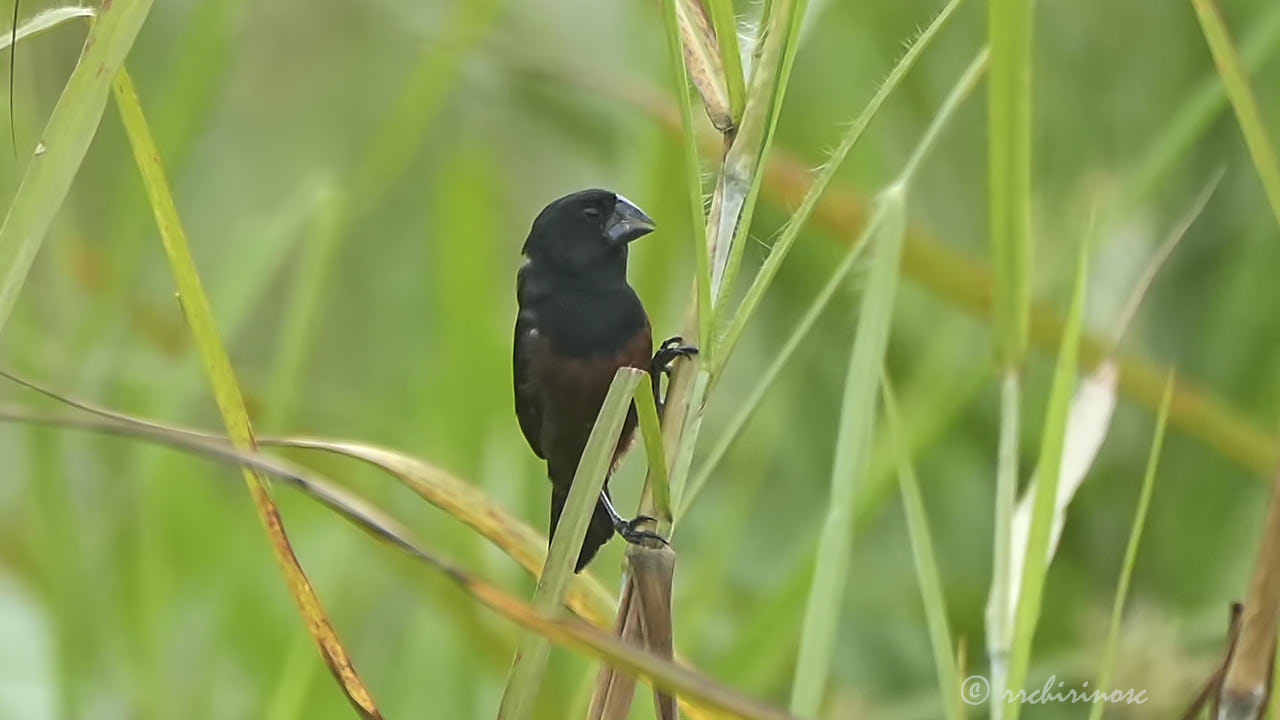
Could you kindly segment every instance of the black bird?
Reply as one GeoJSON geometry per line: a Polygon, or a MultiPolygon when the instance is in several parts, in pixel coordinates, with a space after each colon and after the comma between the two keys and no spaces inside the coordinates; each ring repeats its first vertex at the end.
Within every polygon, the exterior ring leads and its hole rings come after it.
{"type": "MultiPolygon", "coordinates": [[[[630,201],[608,190],[588,189],[561,197],[544,208],[534,221],[522,251],[526,259],[517,276],[518,314],[515,329],[513,366],[516,411],[521,428],[534,453],[545,460],[551,485],[550,534],[554,533],[585,445],[616,371],[624,365],[650,371],[657,400],[659,373],[668,371],[674,358],[694,354],[697,350],[672,337],[654,355],[649,321],[643,305],[626,279],[628,243],[653,231],[653,221],[630,201]]],[[[580,572],[616,531],[630,542],[655,535],[636,529],[643,516],[627,522],[613,508],[606,485],[590,521],[575,570],[580,572]]],[[[637,421],[634,405],[628,414],[613,459],[614,467],[630,444],[637,421]]]]}

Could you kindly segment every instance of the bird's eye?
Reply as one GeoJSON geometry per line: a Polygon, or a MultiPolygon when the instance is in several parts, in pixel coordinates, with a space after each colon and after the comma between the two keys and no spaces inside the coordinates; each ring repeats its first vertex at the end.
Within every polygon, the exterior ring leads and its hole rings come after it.
{"type": "Polygon", "coordinates": [[[597,219],[601,216],[601,211],[595,207],[586,207],[583,211],[584,218],[593,219],[597,219]]]}

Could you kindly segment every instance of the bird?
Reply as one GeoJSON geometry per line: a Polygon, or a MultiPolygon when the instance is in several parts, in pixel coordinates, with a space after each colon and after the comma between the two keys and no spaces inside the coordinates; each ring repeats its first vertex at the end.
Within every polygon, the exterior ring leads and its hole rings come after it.
{"type": "MultiPolygon", "coordinates": [[[[615,372],[622,367],[638,368],[651,374],[655,400],[659,400],[660,373],[669,372],[675,360],[698,352],[679,337],[669,338],[654,352],[650,322],[642,302],[626,279],[629,243],[654,231],[654,221],[632,202],[612,191],[592,188],[574,192],[552,201],[536,217],[521,251],[525,259],[516,276],[517,311],[513,349],[515,410],[520,428],[534,454],[544,460],[552,488],[549,537],[553,537],[580,459],[615,372]]],[[[632,543],[647,538],[663,539],[637,527],[652,518],[623,519],[612,505],[607,480],[593,512],[574,570],[579,573],[616,532],[632,543]]],[[[632,441],[637,419],[634,403],[627,414],[609,471],[610,476],[632,441]]]]}

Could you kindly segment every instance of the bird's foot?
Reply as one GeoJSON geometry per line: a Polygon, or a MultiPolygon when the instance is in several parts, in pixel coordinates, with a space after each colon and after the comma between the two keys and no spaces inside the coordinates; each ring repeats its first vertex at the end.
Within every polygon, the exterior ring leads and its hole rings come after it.
{"type": "Polygon", "coordinates": [[[652,531],[641,529],[641,525],[648,523],[656,523],[654,518],[644,515],[639,515],[629,521],[621,518],[615,518],[615,531],[628,543],[646,545],[652,540],[663,545],[669,545],[667,539],[652,531]]]}
{"type": "Polygon", "coordinates": [[[655,375],[662,373],[670,373],[675,359],[681,357],[690,357],[699,353],[697,346],[683,344],[683,338],[679,336],[674,336],[663,342],[653,357],[651,364],[651,372],[655,375]]]}

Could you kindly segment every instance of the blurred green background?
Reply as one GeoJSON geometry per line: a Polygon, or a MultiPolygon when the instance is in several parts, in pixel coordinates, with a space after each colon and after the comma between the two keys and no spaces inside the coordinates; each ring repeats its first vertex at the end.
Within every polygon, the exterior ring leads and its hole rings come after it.
{"type": "MultiPolygon", "coordinates": [[[[634,246],[630,274],[661,338],[678,333],[692,275],[679,140],[633,100],[672,97],[660,16],[653,2],[368,0],[364,2],[170,0],[155,5],[128,59],[216,313],[259,430],[359,439],[422,456],[462,476],[541,529],[546,521],[547,483],[514,422],[509,362],[518,251],[534,214],[552,198],[587,185],[622,191],[658,221],[660,231],[634,246]]],[[[234,470],[123,440],[4,425],[0,438],[0,718],[344,718],[353,715],[313,649],[234,470]]],[[[1086,311],[1089,331],[1107,334],[1148,257],[1219,165],[1227,168],[1221,187],[1151,290],[1125,348],[1128,354],[1176,367],[1273,439],[1280,419],[1280,241],[1231,111],[1212,113],[1184,149],[1163,135],[1215,74],[1190,3],[1039,3],[1036,10],[1034,125],[1036,296],[1061,309],[1092,197],[1129,194],[1152,156],[1170,159],[1127,213],[1101,227],[1086,311]]],[[[756,414],[677,533],[676,645],[696,666],[732,685],[785,705],[826,489],[861,280],[855,276],[756,414]]],[[[115,110],[110,108],[0,343],[2,365],[114,408],[174,422],[220,427],[182,319],[147,203],[115,110]]],[[[296,549],[386,717],[492,717],[519,634],[515,627],[293,493],[277,492],[296,549]]],[[[1114,717],[1168,717],[1182,709],[1219,656],[1229,601],[1243,597],[1266,497],[1263,477],[1174,428],[1167,441],[1122,637],[1116,687],[1147,688],[1152,702],[1114,717]]],[[[983,609],[990,577],[997,399],[986,321],[907,275],[896,309],[888,359],[912,430],[954,632],[963,639],[967,670],[983,670],[983,609]]],[[[933,718],[942,712],[905,527],[885,448],[876,447],[875,478],[859,496],[857,537],[827,709],[831,718],[933,718]]],[[[1153,414],[1122,397],[1109,438],[1075,504],[1049,579],[1031,679],[1092,680],[1152,431],[1153,414]]],[[[814,2],[781,118],[776,151],[816,167],[914,34],[942,6],[940,1],[814,2]]],[[[985,6],[974,1],[942,32],[837,175],[836,184],[867,197],[896,174],[950,86],[985,38],[985,6]]],[[[909,214],[922,233],[980,262],[986,250],[985,92],[979,89],[954,120],[913,190],[909,214]]],[[[708,450],[851,239],[813,228],[803,234],[711,400],[699,451],[708,450]]],[[[353,463],[307,459],[381,503],[449,555],[524,596],[532,583],[506,556],[390,480],[353,463]]],[[[84,25],[70,25],[18,45],[14,98],[18,160],[0,163],[0,191],[10,198],[83,41],[84,25]]],[[[1223,9],[1238,39],[1262,49],[1251,75],[1273,138],[1280,138],[1280,10],[1268,0],[1236,0],[1223,9]]],[[[577,715],[589,692],[592,665],[558,649],[536,714],[544,719],[577,715]]],[[[1034,463],[1052,360],[1041,352],[1029,367],[1022,466],[1034,463]]],[[[766,191],[743,267],[752,269],[797,200],[766,191]]],[[[631,458],[613,488],[632,508],[644,462],[631,458]]],[[[612,542],[592,568],[613,587],[619,574],[621,542],[612,542]]],[[[1037,706],[1027,717],[1078,717],[1081,708],[1037,706]]],[[[23,0],[22,17],[55,4],[23,0]]],[[[737,3],[745,22],[759,7],[737,3]]],[[[32,397],[4,387],[6,401],[32,397]]],[[[651,717],[647,699],[632,714],[651,717]]]]}

